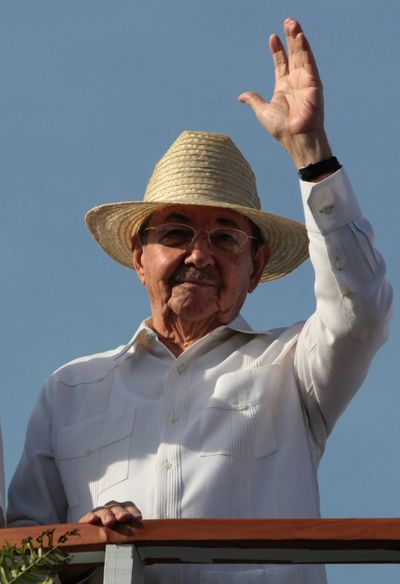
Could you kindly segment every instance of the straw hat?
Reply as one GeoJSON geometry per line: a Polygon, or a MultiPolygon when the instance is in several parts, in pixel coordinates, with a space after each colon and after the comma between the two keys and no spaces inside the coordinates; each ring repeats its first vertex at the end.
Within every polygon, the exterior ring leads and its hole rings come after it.
{"type": "Polygon", "coordinates": [[[265,281],[280,278],[294,269],[308,257],[308,240],[305,227],[296,221],[261,211],[254,173],[246,160],[228,136],[209,132],[185,131],[176,140],[156,165],[147,187],[143,201],[133,201],[100,205],[90,210],[86,216],[86,223],[93,236],[106,253],[122,264],[133,269],[131,246],[131,237],[138,233],[143,222],[155,211],[172,204],[197,205],[228,208],[237,211],[255,223],[269,244],[271,251],[271,257],[261,279],[265,281]]]}

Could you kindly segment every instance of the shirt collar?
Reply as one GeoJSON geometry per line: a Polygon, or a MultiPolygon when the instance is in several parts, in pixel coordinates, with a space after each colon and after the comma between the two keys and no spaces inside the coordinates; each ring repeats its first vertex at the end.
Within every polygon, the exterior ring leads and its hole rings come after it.
{"type": "MultiPolygon", "coordinates": [[[[251,335],[266,334],[271,334],[270,331],[264,330],[254,330],[251,326],[241,314],[239,314],[229,323],[221,326],[215,329],[206,335],[205,338],[222,338],[227,335],[232,331],[238,332],[251,335]]],[[[153,340],[158,340],[157,334],[148,326],[149,318],[142,321],[142,322],[133,336],[126,345],[122,347],[120,352],[116,355],[114,359],[118,359],[125,355],[128,352],[134,353],[139,345],[146,347],[153,340]]]]}
{"type": "Polygon", "coordinates": [[[271,331],[265,330],[254,330],[244,317],[239,313],[230,323],[221,326],[215,329],[208,334],[207,337],[217,337],[222,338],[229,335],[231,331],[242,333],[250,335],[262,335],[271,334],[271,331]]]}
{"type": "Polygon", "coordinates": [[[128,352],[134,353],[139,345],[146,346],[150,342],[152,338],[157,339],[156,333],[149,327],[147,323],[148,319],[144,319],[132,337],[125,346],[122,347],[120,352],[118,352],[114,359],[115,360],[120,358],[128,352]]]}
{"type": "Polygon", "coordinates": [[[241,314],[239,313],[231,322],[226,325],[222,325],[224,326],[218,328],[228,328],[237,332],[252,333],[257,332],[253,330],[251,326],[241,314]]]}

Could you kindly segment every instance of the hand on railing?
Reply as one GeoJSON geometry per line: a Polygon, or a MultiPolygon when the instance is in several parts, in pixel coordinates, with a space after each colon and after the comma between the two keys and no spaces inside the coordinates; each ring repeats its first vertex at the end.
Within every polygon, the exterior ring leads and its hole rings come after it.
{"type": "Polygon", "coordinates": [[[117,523],[128,523],[132,521],[142,520],[142,515],[140,511],[133,502],[129,501],[123,502],[110,501],[104,505],[96,508],[86,514],[79,519],[80,523],[96,524],[108,527],[112,527],[117,523]]]}

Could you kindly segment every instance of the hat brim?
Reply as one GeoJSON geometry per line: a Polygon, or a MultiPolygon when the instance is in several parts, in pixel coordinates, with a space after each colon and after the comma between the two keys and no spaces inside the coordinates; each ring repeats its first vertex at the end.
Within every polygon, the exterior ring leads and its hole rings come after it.
{"type": "MultiPolygon", "coordinates": [[[[101,205],[92,209],[86,214],[85,221],[94,238],[106,253],[119,263],[129,268],[134,269],[132,258],[131,239],[139,230],[144,221],[154,212],[171,205],[171,203],[157,202],[128,201],[101,205]]],[[[278,215],[247,207],[220,202],[218,205],[214,200],[211,205],[202,202],[202,206],[221,207],[232,209],[245,216],[256,224],[269,244],[271,256],[261,278],[262,282],[274,280],[285,276],[301,264],[308,256],[308,239],[305,226],[298,222],[278,215]]]]}

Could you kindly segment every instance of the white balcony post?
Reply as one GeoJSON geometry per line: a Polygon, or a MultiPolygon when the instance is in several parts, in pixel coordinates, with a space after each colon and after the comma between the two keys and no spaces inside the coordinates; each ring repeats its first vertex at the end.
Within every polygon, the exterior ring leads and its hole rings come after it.
{"type": "Polygon", "coordinates": [[[135,545],[123,544],[125,545],[116,545],[110,544],[105,547],[104,575],[103,584],[144,584],[144,568],[139,556],[135,545]]]}

